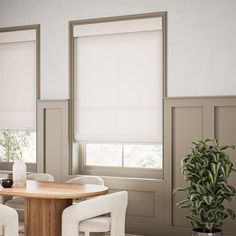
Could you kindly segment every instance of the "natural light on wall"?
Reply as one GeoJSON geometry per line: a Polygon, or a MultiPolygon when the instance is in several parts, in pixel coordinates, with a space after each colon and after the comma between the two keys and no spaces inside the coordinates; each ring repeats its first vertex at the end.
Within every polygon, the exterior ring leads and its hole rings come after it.
{"type": "Polygon", "coordinates": [[[22,159],[27,162],[36,163],[36,135],[35,131],[36,127],[35,121],[36,97],[36,30],[11,30],[6,32],[0,32],[0,162],[12,162],[16,159],[22,159]]]}
{"type": "Polygon", "coordinates": [[[86,146],[83,153],[85,156],[85,165],[98,166],[105,166],[129,168],[149,168],[162,169],[162,118],[163,74],[162,69],[163,65],[162,30],[162,17],[135,19],[74,25],[73,29],[74,47],[74,133],[75,141],[81,143],[86,146]]]}

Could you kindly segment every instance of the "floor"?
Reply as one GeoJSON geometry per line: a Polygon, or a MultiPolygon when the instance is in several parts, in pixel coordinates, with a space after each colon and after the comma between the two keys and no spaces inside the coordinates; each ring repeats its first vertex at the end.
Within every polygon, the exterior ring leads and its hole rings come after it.
{"type": "MultiPolygon", "coordinates": [[[[24,233],[22,232],[23,230],[23,225],[24,224],[20,223],[19,230],[20,234],[19,232],[19,236],[24,236],[24,233]]],[[[129,234],[126,234],[126,236],[143,236],[141,235],[135,235],[131,234],[133,235],[129,234]]]]}
{"type": "MultiPolygon", "coordinates": [[[[141,235],[136,235],[126,234],[126,236],[143,236],[141,235]]],[[[24,236],[24,233],[20,233],[19,236],[24,236]]]]}
{"type": "MultiPolygon", "coordinates": [[[[24,233],[22,231],[22,226],[20,224],[19,236],[24,236],[24,233]]],[[[124,235],[127,236],[143,236],[141,235],[135,235],[131,234],[133,235],[129,234],[124,235]]],[[[109,235],[108,233],[107,236],[109,235]]]]}

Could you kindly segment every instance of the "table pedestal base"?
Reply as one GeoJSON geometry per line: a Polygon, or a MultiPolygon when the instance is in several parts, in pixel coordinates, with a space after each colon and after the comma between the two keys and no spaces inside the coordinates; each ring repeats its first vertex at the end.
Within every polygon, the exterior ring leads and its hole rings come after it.
{"type": "Polygon", "coordinates": [[[24,215],[25,223],[24,229],[25,233],[25,236],[61,236],[61,223],[62,213],[64,209],[72,204],[72,199],[51,199],[29,198],[25,198],[25,211],[24,215]]]}

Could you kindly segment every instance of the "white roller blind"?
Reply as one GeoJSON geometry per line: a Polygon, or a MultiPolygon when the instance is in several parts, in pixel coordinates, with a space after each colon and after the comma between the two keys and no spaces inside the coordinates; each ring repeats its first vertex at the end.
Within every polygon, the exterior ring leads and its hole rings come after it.
{"type": "MultiPolygon", "coordinates": [[[[139,26],[139,30],[127,32],[127,26],[122,34],[122,27],[119,27],[119,32],[105,34],[104,26],[102,27],[103,33],[99,32],[95,33],[93,24],[92,34],[85,35],[83,30],[82,36],[74,37],[75,49],[74,53],[75,57],[75,138],[77,141],[124,142],[162,142],[162,31],[158,23],[156,29],[153,28],[153,22],[149,19],[152,26],[150,30],[145,27],[147,23],[146,19],[135,20],[135,24],[139,26]]],[[[115,27],[106,23],[109,32],[110,28],[115,27]]],[[[76,35],[80,35],[78,25],[76,31],[76,35]]],[[[87,25],[87,32],[90,32],[88,28],[91,25],[87,25]]],[[[152,18],[155,23],[157,18],[152,18]]],[[[132,21],[127,21],[131,25],[132,21]]],[[[125,21],[121,23],[125,25],[125,21]]]]}
{"type": "MultiPolygon", "coordinates": [[[[35,35],[33,35],[32,30],[28,31],[19,31],[9,32],[0,33],[0,129],[35,129],[35,115],[36,93],[36,46],[35,35]],[[19,33],[19,41],[17,41],[17,32],[19,33]]],[[[35,30],[34,34],[36,34],[35,30]]]]}

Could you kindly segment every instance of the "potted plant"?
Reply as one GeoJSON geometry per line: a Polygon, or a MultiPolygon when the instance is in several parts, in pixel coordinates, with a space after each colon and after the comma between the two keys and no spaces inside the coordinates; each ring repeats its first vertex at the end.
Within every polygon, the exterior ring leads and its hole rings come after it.
{"type": "Polygon", "coordinates": [[[192,236],[218,236],[223,235],[221,228],[223,225],[223,221],[228,217],[235,219],[235,214],[233,210],[224,206],[225,201],[231,201],[233,196],[235,196],[235,189],[233,186],[229,185],[227,179],[232,171],[235,171],[233,164],[230,160],[228,155],[225,151],[226,149],[231,148],[235,149],[235,147],[227,145],[221,146],[219,145],[217,140],[208,138],[208,139],[193,142],[194,146],[190,154],[186,155],[181,164],[181,171],[188,185],[179,187],[174,191],[184,191],[186,194],[186,199],[176,204],[180,208],[190,208],[189,214],[186,216],[191,222],[193,229],[192,236]]]}

